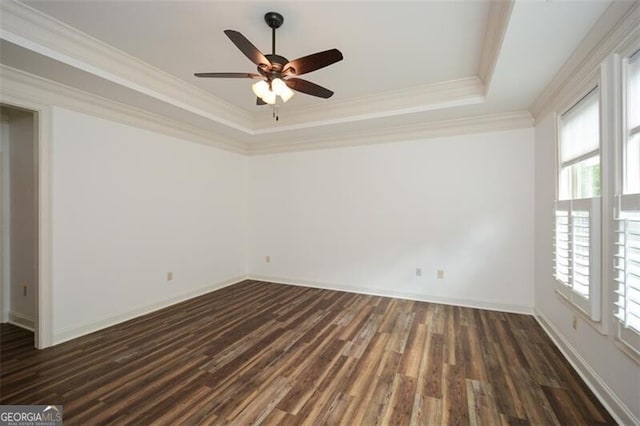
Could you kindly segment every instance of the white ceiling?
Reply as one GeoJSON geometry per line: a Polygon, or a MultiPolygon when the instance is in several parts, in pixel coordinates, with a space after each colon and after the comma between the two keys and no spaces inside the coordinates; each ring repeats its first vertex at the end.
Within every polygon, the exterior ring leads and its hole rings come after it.
{"type": "Polygon", "coordinates": [[[410,125],[449,118],[527,110],[612,2],[608,1],[506,1],[498,3],[483,1],[371,1],[330,2],[290,1],[88,1],[28,0],[23,3],[75,29],[74,36],[83,37],[77,30],[125,53],[120,60],[135,65],[132,57],[153,67],[145,68],[150,90],[139,80],[128,84],[103,57],[88,66],[86,58],[52,45],[46,40],[26,40],[18,25],[3,16],[1,63],[176,119],[203,129],[218,131],[245,144],[285,138],[334,137],[342,132],[410,125]],[[302,77],[336,91],[328,101],[299,93],[280,109],[281,120],[275,124],[268,107],[257,107],[247,79],[197,79],[193,72],[253,72],[255,67],[222,32],[226,29],[238,30],[266,54],[271,52],[271,34],[262,17],[270,9],[284,14],[285,23],[277,33],[277,53],[292,59],[335,47],[343,52],[345,60],[302,77]],[[164,78],[165,73],[178,78],[185,92],[200,89],[212,106],[207,108],[183,96],[179,102],[151,87],[151,80],[164,78]]]}

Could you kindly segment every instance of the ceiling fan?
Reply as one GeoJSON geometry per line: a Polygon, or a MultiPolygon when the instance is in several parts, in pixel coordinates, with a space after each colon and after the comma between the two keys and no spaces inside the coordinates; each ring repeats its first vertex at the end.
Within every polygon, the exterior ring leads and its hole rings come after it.
{"type": "Polygon", "coordinates": [[[295,77],[320,69],[344,59],[342,53],[336,49],[332,49],[316,53],[290,61],[284,57],[276,54],[276,31],[284,22],[283,16],[275,12],[267,12],[264,17],[267,24],[272,30],[272,53],[265,55],[259,50],[244,36],[239,32],[232,30],[225,30],[224,32],[240,51],[256,65],[258,73],[235,73],[225,72],[195,73],[195,77],[216,78],[241,78],[258,79],[259,81],[251,86],[257,97],[256,105],[262,105],[268,104],[275,105],[279,95],[284,103],[291,98],[295,91],[322,98],[330,98],[334,92],[317,84],[295,77]]]}

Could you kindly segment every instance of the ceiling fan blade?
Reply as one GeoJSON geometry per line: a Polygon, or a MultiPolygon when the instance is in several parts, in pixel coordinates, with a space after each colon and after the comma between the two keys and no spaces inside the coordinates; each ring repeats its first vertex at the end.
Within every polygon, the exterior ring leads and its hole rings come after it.
{"type": "Polygon", "coordinates": [[[265,57],[263,53],[258,50],[246,37],[239,32],[232,30],[225,30],[224,32],[242,53],[254,63],[254,64],[259,65],[263,64],[266,65],[270,65],[270,61],[265,57]]]}
{"type": "Polygon", "coordinates": [[[332,96],[334,92],[330,90],[316,84],[310,82],[306,80],[295,78],[291,78],[285,81],[287,86],[293,90],[314,96],[324,98],[328,98],[332,96]]]}
{"type": "Polygon", "coordinates": [[[197,73],[193,74],[197,77],[206,78],[253,78],[251,79],[261,78],[260,74],[250,73],[240,73],[218,72],[210,72],[206,73],[197,73]]]}
{"type": "Polygon", "coordinates": [[[325,51],[316,53],[290,61],[284,68],[284,73],[287,73],[295,75],[300,75],[314,71],[337,62],[343,59],[342,53],[337,48],[325,51]]]}
{"type": "Polygon", "coordinates": [[[266,105],[266,101],[265,103],[260,97],[256,97],[256,105],[260,106],[265,105],[266,105]]]}

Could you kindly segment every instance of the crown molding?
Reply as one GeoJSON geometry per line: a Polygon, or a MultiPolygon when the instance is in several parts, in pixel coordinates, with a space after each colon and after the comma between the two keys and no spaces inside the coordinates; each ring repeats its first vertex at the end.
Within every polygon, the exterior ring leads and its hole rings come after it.
{"type": "Polygon", "coordinates": [[[187,125],[181,122],[91,94],[71,87],[0,64],[0,101],[11,104],[12,100],[18,100],[50,106],[56,106],[122,123],[232,152],[243,154],[247,153],[246,145],[241,142],[220,137],[204,130],[187,125]]]}
{"type": "Polygon", "coordinates": [[[289,142],[278,141],[265,143],[259,141],[249,144],[222,138],[202,129],[186,125],[181,122],[91,94],[71,87],[0,64],[0,101],[11,104],[13,100],[18,100],[50,106],[56,106],[122,123],[232,152],[247,155],[257,155],[293,151],[330,148],[404,141],[437,137],[532,127],[532,119],[528,112],[520,111],[426,122],[415,125],[399,126],[346,133],[338,137],[311,138],[289,142]]]}
{"type": "Polygon", "coordinates": [[[580,87],[610,54],[624,48],[634,40],[640,40],[640,2],[616,2],[612,3],[554,78],[528,108],[537,123],[548,114],[556,110],[563,101],[580,87]]]}
{"type": "Polygon", "coordinates": [[[207,92],[187,83],[136,58],[26,5],[16,0],[2,0],[0,4],[0,12],[2,16],[2,26],[0,30],[0,38],[27,49],[64,63],[203,117],[248,134],[252,134],[252,116],[248,112],[214,96],[207,92]]]}
{"type": "Polygon", "coordinates": [[[255,135],[274,133],[358,121],[377,119],[480,103],[484,102],[484,84],[476,77],[462,79],[436,83],[361,97],[353,98],[337,102],[333,102],[329,105],[320,105],[296,111],[286,111],[287,125],[274,124],[273,120],[263,115],[256,125],[255,135]]]}
{"type": "Polygon", "coordinates": [[[486,93],[488,92],[498,58],[510,20],[514,4],[514,0],[507,0],[505,1],[499,1],[491,2],[485,35],[484,35],[477,75],[484,84],[486,93]]]}
{"type": "Polygon", "coordinates": [[[265,143],[248,144],[247,151],[249,155],[262,155],[287,152],[336,148],[354,146],[408,141],[467,134],[491,132],[533,127],[533,119],[527,110],[509,112],[426,122],[418,124],[352,132],[343,134],[339,137],[318,138],[288,142],[277,141],[265,143]]]}
{"type": "Polygon", "coordinates": [[[60,107],[187,140],[220,149],[246,155],[259,155],[284,152],[321,149],[414,140],[455,135],[497,131],[531,127],[533,123],[531,115],[526,111],[518,111],[461,118],[425,122],[418,124],[346,133],[338,137],[311,138],[289,142],[257,142],[249,144],[213,136],[211,132],[196,128],[171,119],[107,99],[0,64],[0,101],[10,104],[15,100],[60,107]]]}

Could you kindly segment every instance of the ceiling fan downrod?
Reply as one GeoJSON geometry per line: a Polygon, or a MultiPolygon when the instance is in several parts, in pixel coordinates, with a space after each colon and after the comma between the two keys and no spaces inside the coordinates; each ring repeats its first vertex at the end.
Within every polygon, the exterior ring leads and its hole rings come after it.
{"type": "Polygon", "coordinates": [[[284,23],[284,19],[282,15],[276,12],[267,12],[264,17],[265,21],[270,28],[272,28],[272,54],[276,56],[276,29],[280,27],[284,23]]]}

